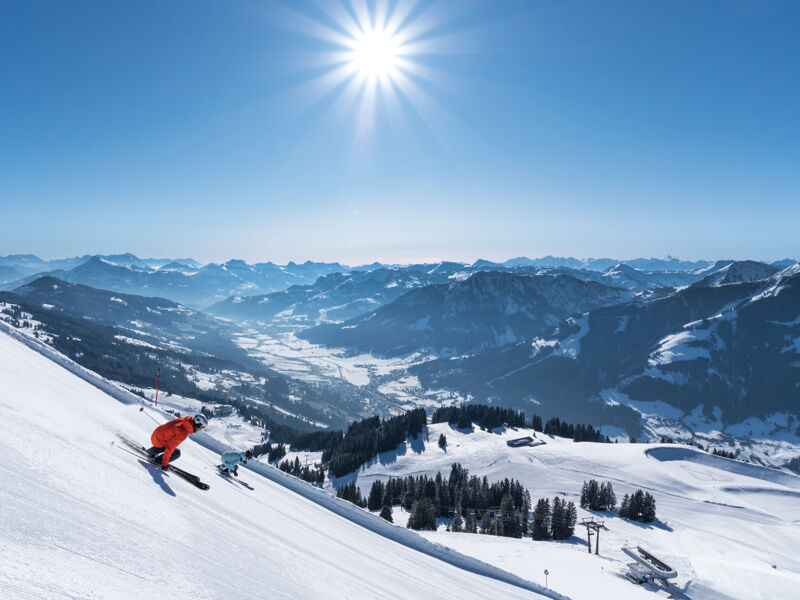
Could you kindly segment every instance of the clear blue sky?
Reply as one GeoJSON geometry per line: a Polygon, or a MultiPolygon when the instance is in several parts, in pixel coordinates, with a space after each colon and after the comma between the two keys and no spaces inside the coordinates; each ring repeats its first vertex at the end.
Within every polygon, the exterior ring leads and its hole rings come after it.
{"type": "MultiPolygon", "coordinates": [[[[368,2],[370,15],[406,11],[400,31],[412,37],[403,57],[412,70],[371,98],[348,80],[323,88],[342,61],[342,48],[317,34],[348,29],[333,3],[184,1],[142,2],[4,0],[0,5],[0,254],[30,252],[46,257],[130,251],[143,256],[193,256],[201,260],[339,260],[347,263],[555,255],[632,257],[674,255],[684,258],[800,258],[800,3],[792,1],[648,1],[392,2],[383,7],[368,2]]],[[[361,2],[343,3],[345,15],[357,16],[361,2]]]]}

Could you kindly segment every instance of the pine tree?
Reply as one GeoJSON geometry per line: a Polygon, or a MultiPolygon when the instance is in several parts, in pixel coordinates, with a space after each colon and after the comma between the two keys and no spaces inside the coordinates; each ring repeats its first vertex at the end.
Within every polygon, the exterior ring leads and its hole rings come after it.
{"type": "Polygon", "coordinates": [[[533,513],[533,523],[531,533],[534,540],[543,540],[550,539],[551,535],[551,513],[549,501],[546,499],[539,499],[533,513]]]}
{"type": "Polygon", "coordinates": [[[414,500],[409,516],[407,523],[407,528],[415,530],[419,530],[420,511],[419,502],[414,500]]]}
{"type": "Polygon", "coordinates": [[[618,513],[621,518],[629,518],[630,512],[630,502],[629,495],[625,494],[620,505],[618,513]]]}
{"type": "Polygon", "coordinates": [[[538,415],[533,414],[532,419],[531,428],[538,432],[542,432],[543,428],[542,418],[538,415]]]}
{"type": "Polygon", "coordinates": [[[462,510],[460,502],[456,504],[454,512],[454,517],[452,527],[452,532],[460,532],[464,529],[462,515],[462,510]]]}
{"type": "Polygon", "coordinates": [[[467,511],[465,526],[465,533],[477,533],[477,521],[474,509],[469,508],[467,511]]]}
{"type": "Polygon", "coordinates": [[[436,514],[436,510],[431,499],[425,498],[420,502],[422,514],[421,529],[435,530],[437,529],[436,514]]]}
{"type": "Polygon", "coordinates": [[[614,510],[616,507],[616,498],[611,482],[605,482],[600,486],[596,506],[597,506],[596,510],[614,510]]]}
{"type": "Polygon", "coordinates": [[[436,518],[435,509],[431,500],[426,497],[414,503],[407,527],[411,529],[420,530],[424,529],[431,530],[436,530],[436,518]]]}
{"type": "Polygon", "coordinates": [[[385,487],[381,480],[376,480],[372,485],[369,494],[367,504],[368,509],[372,511],[381,508],[383,502],[385,487]]]}
{"type": "Polygon", "coordinates": [[[391,507],[385,504],[382,508],[379,516],[387,521],[391,523],[393,522],[392,511],[391,507]]]}
{"type": "Polygon", "coordinates": [[[566,529],[564,533],[565,537],[562,539],[567,539],[573,535],[577,520],[577,511],[574,502],[570,501],[567,505],[566,510],[566,529]]]}
{"type": "Polygon", "coordinates": [[[519,513],[516,511],[512,497],[506,494],[501,501],[500,510],[500,518],[502,525],[502,533],[498,534],[509,537],[520,538],[523,534],[519,513]]]}
{"type": "Polygon", "coordinates": [[[344,499],[363,508],[367,506],[367,503],[362,498],[360,489],[352,481],[337,490],[337,497],[344,499]]]}
{"type": "Polygon", "coordinates": [[[551,524],[552,538],[558,540],[565,539],[564,534],[566,530],[566,515],[563,504],[560,498],[556,496],[553,501],[551,515],[551,524]]]}
{"type": "Polygon", "coordinates": [[[522,532],[526,534],[529,530],[530,526],[528,517],[531,510],[531,499],[529,491],[526,489],[523,494],[523,498],[521,510],[522,510],[522,532]]]}
{"type": "Polygon", "coordinates": [[[481,519],[481,523],[480,534],[491,535],[494,533],[495,522],[494,511],[486,511],[481,519]]]}
{"type": "Polygon", "coordinates": [[[653,521],[656,517],[656,507],[655,498],[649,493],[645,493],[643,501],[642,509],[641,513],[642,521],[648,523],[653,521]]]}
{"type": "Polygon", "coordinates": [[[443,449],[446,449],[447,443],[446,437],[443,433],[439,435],[438,442],[438,446],[443,449]]]}
{"type": "Polygon", "coordinates": [[[640,488],[630,496],[627,514],[627,518],[631,520],[640,521],[642,520],[642,507],[644,500],[644,493],[640,488]]]}

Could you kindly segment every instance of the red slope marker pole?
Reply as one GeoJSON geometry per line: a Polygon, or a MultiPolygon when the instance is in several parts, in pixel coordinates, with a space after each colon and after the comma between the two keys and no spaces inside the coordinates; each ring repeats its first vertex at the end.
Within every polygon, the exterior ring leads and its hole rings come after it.
{"type": "Polygon", "coordinates": [[[155,405],[157,408],[158,395],[160,376],[160,368],[158,368],[157,371],[157,381],[156,390],[155,401],[155,405]]]}

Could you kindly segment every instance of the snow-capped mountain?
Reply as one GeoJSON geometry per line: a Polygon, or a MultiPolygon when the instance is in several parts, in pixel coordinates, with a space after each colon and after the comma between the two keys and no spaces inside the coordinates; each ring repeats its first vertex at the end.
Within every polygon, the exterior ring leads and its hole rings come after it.
{"type": "Polygon", "coordinates": [[[579,259],[571,257],[556,257],[549,255],[544,257],[532,259],[525,257],[517,257],[499,263],[481,259],[472,264],[472,268],[523,267],[562,267],[595,271],[605,271],[619,264],[627,265],[641,271],[651,272],[658,271],[680,272],[693,271],[711,264],[707,261],[683,261],[667,255],[664,259],[650,258],[640,258],[628,260],[621,260],[609,258],[593,258],[579,259]]]}
{"type": "Polygon", "coordinates": [[[775,421],[774,429],[792,432],[797,428],[797,390],[800,385],[800,268],[796,265],[766,279],[721,285],[692,285],[660,298],[634,301],[600,308],[558,324],[550,333],[524,342],[462,358],[418,365],[412,369],[425,387],[450,388],[478,399],[502,398],[505,405],[524,407],[534,404],[543,414],[615,424],[636,433],[641,414],[660,414],[682,422],[693,432],[715,424],[718,429],[754,418],[775,421]],[[773,420],[776,414],[790,415],[773,420]]]}
{"type": "Polygon", "coordinates": [[[275,321],[297,325],[313,325],[320,322],[340,322],[371,311],[394,300],[411,289],[437,282],[446,281],[461,265],[444,263],[437,265],[417,265],[401,268],[379,268],[367,271],[354,271],[323,276],[311,285],[293,286],[283,291],[261,296],[233,297],[212,305],[208,310],[213,314],[238,320],[275,321]]]}
{"type": "Polygon", "coordinates": [[[393,302],[374,311],[340,324],[323,325],[301,332],[299,336],[312,342],[397,357],[423,350],[443,355],[459,354],[507,344],[544,331],[567,316],[601,306],[618,303],[629,297],[628,293],[619,289],[562,275],[532,275],[490,271],[478,271],[468,276],[446,283],[429,285],[406,293],[393,302]]]}
{"type": "Polygon", "coordinates": [[[726,261],[722,264],[716,263],[714,268],[711,269],[705,277],[693,285],[718,287],[716,286],[767,279],[779,271],[777,267],[754,261],[726,261]]]}

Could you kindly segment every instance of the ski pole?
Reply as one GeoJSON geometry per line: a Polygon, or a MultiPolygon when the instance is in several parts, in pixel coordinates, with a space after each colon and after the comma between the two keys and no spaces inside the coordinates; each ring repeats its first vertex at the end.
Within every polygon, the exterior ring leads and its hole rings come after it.
{"type": "Polygon", "coordinates": [[[155,398],[155,405],[157,408],[158,396],[159,387],[160,375],[160,368],[157,368],[157,382],[155,398]]]}
{"type": "Polygon", "coordinates": [[[151,415],[143,411],[143,408],[140,408],[140,412],[146,415],[158,425],[162,425],[151,415]]]}

